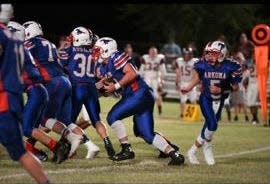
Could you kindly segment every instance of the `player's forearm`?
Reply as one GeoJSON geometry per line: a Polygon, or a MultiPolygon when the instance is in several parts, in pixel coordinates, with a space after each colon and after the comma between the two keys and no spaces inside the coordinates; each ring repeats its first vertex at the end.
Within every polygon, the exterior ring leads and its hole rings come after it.
{"type": "Polygon", "coordinates": [[[137,73],[135,69],[129,64],[127,64],[124,68],[123,72],[125,73],[125,74],[122,79],[118,82],[121,85],[119,86],[124,86],[131,82],[131,81],[135,80],[136,76],[137,78],[137,73]]]}
{"type": "Polygon", "coordinates": [[[188,89],[191,90],[198,84],[199,84],[200,80],[198,73],[194,70],[191,72],[193,72],[192,76],[192,80],[190,82],[188,86],[188,89]]]}
{"type": "Polygon", "coordinates": [[[120,86],[125,86],[126,85],[135,79],[137,75],[135,72],[127,72],[127,74],[126,72],[124,76],[119,82],[120,86]]]}

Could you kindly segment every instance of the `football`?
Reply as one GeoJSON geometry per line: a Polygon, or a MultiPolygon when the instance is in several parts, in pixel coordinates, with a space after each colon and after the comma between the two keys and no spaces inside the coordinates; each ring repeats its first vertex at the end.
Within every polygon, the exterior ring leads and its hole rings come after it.
{"type": "Polygon", "coordinates": [[[96,88],[97,86],[99,96],[107,97],[111,95],[113,94],[111,93],[106,92],[104,86],[109,84],[110,83],[115,83],[115,80],[111,77],[104,77],[106,78],[102,78],[99,82],[96,83],[96,88]]]}

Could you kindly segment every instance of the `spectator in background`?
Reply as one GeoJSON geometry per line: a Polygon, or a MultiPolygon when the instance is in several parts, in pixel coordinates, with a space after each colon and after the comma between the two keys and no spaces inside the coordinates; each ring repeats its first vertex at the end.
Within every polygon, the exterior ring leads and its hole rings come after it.
{"type": "Polygon", "coordinates": [[[139,71],[141,64],[141,58],[140,60],[141,56],[137,53],[133,52],[133,50],[132,45],[128,43],[128,44],[125,45],[124,50],[131,58],[132,62],[137,68],[139,71]]]}
{"type": "Polygon", "coordinates": [[[187,45],[187,48],[191,48],[192,49],[192,53],[194,58],[198,58],[199,57],[199,53],[195,42],[194,41],[190,41],[187,45]]]}
{"type": "MultiPolygon", "coordinates": [[[[242,108],[245,116],[245,121],[248,122],[249,120],[249,119],[245,103],[246,99],[246,91],[243,85],[243,80],[240,84],[239,82],[239,90],[235,91],[234,90],[231,94],[231,99],[232,105],[234,108],[235,113],[234,120],[234,121],[238,121],[238,116],[240,113],[240,112],[242,108]]],[[[244,66],[243,64],[245,60],[243,53],[239,52],[233,54],[233,59],[234,59],[239,62],[242,67],[242,70],[244,74],[244,66]]]]}
{"type": "Polygon", "coordinates": [[[227,58],[229,54],[230,56],[231,50],[231,46],[228,41],[225,35],[223,34],[221,34],[218,38],[217,40],[224,42],[226,45],[228,50],[227,55],[228,53],[227,58]]]}
{"type": "Polygon", "coordinates": [[[258,114],[258,98],[259,100],[258,91],[257,76],[255,64],[254,62],[250,62],[246,64],[244,64],[247,68],[245,72],[243,74],[243,84],[246,89],[246,104],[249,108],[252,115],[252,124],[255,125],[259,123],[258,114]]]}
{"type": "Polygon", "coordinates": [[[239,41],[234,47],[234,51],[237,52],[242,52],[246,60],[245,60],[244,64],[251,65],[252,65],[253,61],[254,45],[254,43],[250,40],[248,39],[246,34],[245,33],[241,33],[239,40],[239,41]]]}
{"type": "Polygon", "coordinates": [[[176,58],[181,57],[182,57],[181,47],[172,40],[168,43],[167,43],[162,47],[161,52],[161,53],[165,55],[165,60],[171,63],[174,63],[176,59],[176,58]]]}
{"type": "Polygon", "coordinates": [[[178,57],[182,57],[181,47],[172,40],[170,40],[168,44],[167,42],[163,47],[162,46],[161,53],[165,55],[165,59],[164,60],[166,64],[170,64],[168,66],[173,72],[176,68],[176,60],[178,57]]]}

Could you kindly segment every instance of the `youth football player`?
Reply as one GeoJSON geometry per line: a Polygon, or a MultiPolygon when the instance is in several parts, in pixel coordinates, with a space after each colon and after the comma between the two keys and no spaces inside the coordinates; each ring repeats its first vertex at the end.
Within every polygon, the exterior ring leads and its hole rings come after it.
{"type": "Polygon", "coordinates": [[[214,165],[215,163],[214,156],[212,150],[212,146],[211,142],[214,134],[217,129],[219,121],[221,117],[221,112],[224,105],[224,101],[228,96],[231,90],[238,90],[238,83],[240,83],[242,79],[242,73],[240,64],[236,61],[232,60],[226,58],[227,51],[225,43],[220,41],[214,41],[207,44],[204,50],[204,57],[194,64],[194,68],[192,71],[192,81],[186,86],[181,89],[182,93],[187,93],[193,89],[197,84],[202,83],[202,87],[199,102],[202,113],[205,119],[204,125],[200,133],[192,146],[189,150],[187,155],[190,163],[193,164],[200,164],[196,156],[197,150],[202,147],[206,163],[209,165],[214,165]]]}

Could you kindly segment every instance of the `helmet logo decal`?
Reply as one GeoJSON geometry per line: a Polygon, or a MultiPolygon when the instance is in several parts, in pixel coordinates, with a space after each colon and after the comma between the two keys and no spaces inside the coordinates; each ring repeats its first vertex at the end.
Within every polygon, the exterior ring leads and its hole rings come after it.
{"type": "Polygon", "coordinates": [[[76,29],[76,34],[79,34],[77,35],[84,33],[84,32],[79,29],[76,29]]]}
{"type": "Polygon", "coordinates": [[[219,41],[218,46],[220,46],[220,51],[225,48],[225,44],[224,44],[220,42],[219,41]]]}
{"type": "Polygon", "coordinates": [[[103,39],[99,41],[105,42],[103,43],[106,45],[113,40],[105,39],[103,39]]]}

